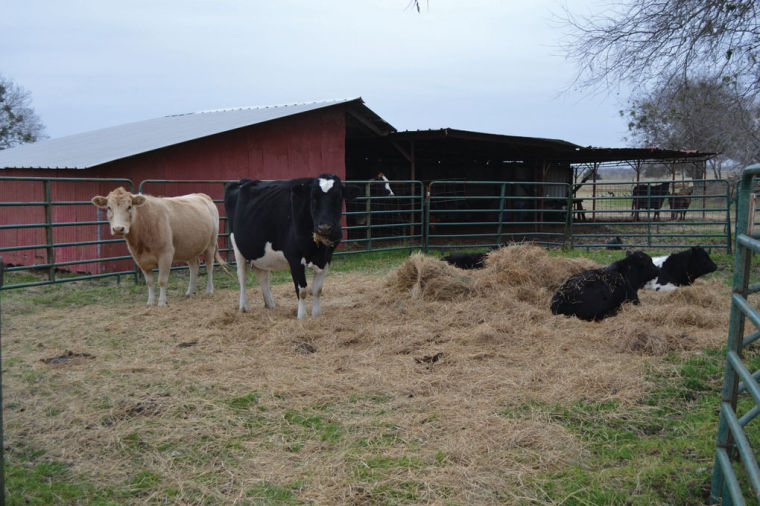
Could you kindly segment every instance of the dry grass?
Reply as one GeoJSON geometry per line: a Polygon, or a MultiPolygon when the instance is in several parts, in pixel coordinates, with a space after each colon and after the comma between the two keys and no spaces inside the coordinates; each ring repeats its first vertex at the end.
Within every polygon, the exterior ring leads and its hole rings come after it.
{"type": "MultiPolygon", "coordinates": [[[[637,402],[652,388],[645,376],[646,367],[658,367],[657,357],[669,351],[685,353],[720,344],[726,336],[729,290],[717,280],[702,281],[672,293],[640,292],[641,305],[626,305],[618,316],[596,323],[550,314],[549,298],[566,277],[596,265],[589,261],[552,258],[535,246],[514,246],[491,253],[483,271],[463,271],[418,254],[384,277],[331,273],[326,282],[320,319],[295,320],[295,297],[290,283],[272,288],[278,307],[270,311],[254,304],[250,314],[238,314],[236,290],[176,301],[168,308],[144,308],[143,299],[36,311],[32,317],[5,313],[3,355],[5,360],[6,444],[12,449],[43,449],[49,458],[69,462],[74,472],[106,486],[127,483],[145,469],[158,476],[162,486],[148,488],[139,501],[201,502],[201,496],[225,503],[255,499],[262,483],[294,488],[297,500],[324,504],[376,502],[389,499],[384,493],[413,489],[413,502],[487,503],[510,500],[526,479],[583,458],[583,445],[563,427],[540,413],[511,415],[529,403],[565,403],[579,400],[637,402]],[[61,355],[66,350],[94,355],[55,365],[40,360],[61,355]],[[166,495],[166,489],[179,491],[176,500],[166,495]]],[[[251,292],[252,301],[260,300],[257,286],[251,292]]]]}

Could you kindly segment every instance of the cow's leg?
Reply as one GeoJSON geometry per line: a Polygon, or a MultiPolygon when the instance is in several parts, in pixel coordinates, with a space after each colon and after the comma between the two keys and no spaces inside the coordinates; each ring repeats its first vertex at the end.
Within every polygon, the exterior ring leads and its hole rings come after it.
{"type": "Polygon", "coordinates": [[[298,299],[297,318],[301,319],[306,315],[305,298],[307,295],[307,285],[305,273],[305,267],[302,263],[290,262],[291,275],[294,282],[296,294],[298,299]]]}
{"type": "Polygon", "coordinates": [[[192,295],[195,291],[196,285],[199,269],[200,262],[197,256],[187,262],[189,267],[189,284],[185,296],[188,297],[192,295]]]}
{"type": "Polygon", "coordinates": [[[237,274],[240,288],[239,305],[239,311],[243,312],[247,312],[249,308],[248,308],[246,291],[247,271],[247,261],[236,245],[234,234],[230,234],[230,238],[233,246],[237,270],[237,274]]]}
{"type": "Polygon", "coordinates": [[[215,245],[206,250],[204,260],[206,268],[207,276],[207,284],[206,293],[213,293],[214,291],[213,279],[214,263],[214,258],[216,250],[216,246],[215,245]]]}
{"type": "Polygon", "coordinates": [[[255,272],[261,289],[264,301],[265,308],[274,308],[275,304],[272,295],[269,283],[269,271],[261,269],[254,267],[255,272]]]}
{"type": "Polygon", "coordinates": [[[141,268],[148,288],[148,298],[147,305],[150,306],[155,304],[154,281],[153,272],[151,268],[146,270],[141,268]]]}
{"type": "Polygon", "coordinates": [[[330,264],[326,264],[324,269],[320,269],[315,266],[314,271],[312,286],[313,303],[312,310],[312,317],[316,317],[321,314],[320,303],[320,299],[323,283],[330,264]]]}
{"type": "Polygon", "coordinates": [[[173,255],[173,250],[161,256],[158,260],[159,275],[158,278],[159,293],[158,306],[167,306],[166,291],[173,255]]]}

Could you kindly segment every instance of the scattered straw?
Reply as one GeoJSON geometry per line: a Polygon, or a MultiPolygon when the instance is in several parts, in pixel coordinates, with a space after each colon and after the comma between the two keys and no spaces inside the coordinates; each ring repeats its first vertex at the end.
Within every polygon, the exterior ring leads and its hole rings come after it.
{"type": "Polygon", "coordinates": [[[569,276],[597,265],[585,259],[552,258],[539,247],[520,245],[491,252],[482,271],[462,271],[431,257],[415,254],[383,278],[333,272],[324,282],[321,317],[295,320],[296,301],[290,282],[273,288],[277,308],[264,310],[258,287],[249,290],[251,313],[237,313],[237,289],[182,299],[178,289],[169,308],[144,307],[144,292],[114,302],[75,307],[5,313],[3,338],[6,444],[13,452],[30,448],[44,451],[47,458],[69,462],[71,470],[104,485],[120,485],[146,469],[161,477],[164,489],[182,490],[184,502],[197,502],[202,495],[215,502],[255,501],[247,492],[262,484],[304,483],[295,496],[300,501],[324,504],[378,502],[369,492],[376,487],[394,487],[401,479],[419,484],[418,502],[489,503],[501,489],[580,458],[584,446],[554,419],[526,414],[524,406],[582,401],[637,402],[651,389],[646,370],[658,367],[657,357],[670,351],[692,353],[724,342],[727,326],[729,291],[718,279],[699,279],[695,285],[671,293],[639,292],[641,305],[625,304],[617,316],[595,323],[549,313],[552,292],[569,276]],[[67,350],[93,354],[94,358],[52,367],[40,361],[67,350]],[[396,473],[371,468],[372,458],[415,458],[396,473]],[[318,425],[299,422],[301,415],[329,421],[341,429],[333,440],[318,425]]]}

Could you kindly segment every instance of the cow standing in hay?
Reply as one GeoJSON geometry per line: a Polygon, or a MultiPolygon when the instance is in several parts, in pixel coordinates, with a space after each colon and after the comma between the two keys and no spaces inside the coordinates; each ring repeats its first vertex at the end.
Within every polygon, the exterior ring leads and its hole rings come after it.
{"type": "Polygon", "coordinates": [[[225,190],[225,209],[230,225],[231,233],[230,237],[234,250],[240,287],[239,311],[249,311],[245,289],[248,263],[256,271],[266,308],[275,306],[269,285],[269,272],[273,270],[290,269],[298,301],[296,318],[301,319],[306,315],[305,300],[307,287],[305,270],[307,266],[314,269],[312,288],[313,301],[312,317],[320,315],[320,294],[333,252],[342,239],[341,216],[343,201],[357,197],[360,188],[353,186],[344,186],[337,175],[324,174],[314,178],[303,178],[284,181],[265,182],[244,178],[238,183],[231,183],[225,190]]]}
{"type": "Polygon", "coordinates": [[[553,297],[551,303],[552,314],[563,314],[569,316],[575,316],[583,320],[598,321],[616,314],[624,302],[639,303],[637,292],[644,286],[647,281],[657,276],[658,270],[649,256],[642,251],[628,252],[626,257],[600,269],[588,270],[572,276],[563,282],[553,297]]]}
{"type": "Polygon", "coordinates": [[[153,268],[159,268],[158,282],[159,290],[158,306],[166,306],[166,287],[172,262],[187,262],[190,272],[189,286],[185,295],[189,296],[194,292],[200,263],[199,256],[204,255],[207,272],[207,293],[213,293],[213,265],[215,258],[226,271],[226,262],[219,256],[217,240],[219,227],[219,216],[217,207],[208,195],[198,193],[176,197],[164,198],[141,194],[135,195],[120,187],[105,196],[94,196],[91,202],[99,208],[106,209],[111,234],[125,239],[130,253],[143,273],[148,287],[148,306],[155,304],[155,297],[153,285],[153,268]]]}

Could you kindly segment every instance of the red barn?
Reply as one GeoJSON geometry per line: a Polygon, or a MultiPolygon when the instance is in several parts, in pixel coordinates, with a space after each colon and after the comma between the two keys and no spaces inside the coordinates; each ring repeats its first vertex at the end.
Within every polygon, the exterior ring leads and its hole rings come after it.
{"type": "MultiPolygon", "coordinates": [[[[13,203],[0,213],[0,226],[11,224],[44,224],[47,213],[57,225],[51,228],[39,227],[0,229],[0,247],[39,246],[49,244],[70,244],[110,238],[106,226],[66,226],[105,219],[89,201],[92,196],[105,194],[123,182],[101,180],[109,178],[125,178],[134,182],[136,191],[143,180],[234,180],[245,176],[257,179],[284,179],[330,173],[346,178],[346,145],[356,138],[383,137],[396,130],[365,106],[361,98],[271,107],[213,111],[164,117],[24,145],[0,152],[0,177],[44,177],[57,179],[48,185],[35,181],[1,181],[0,202],[13,203]],[[93,179],[89,182],[65,182],[70,177],[93,179]],[[46,201],[76,203],[68,205],[41,205],[46,201]]],[[[81,263],[94,258],[119,257],[128,254],[122,241],[107,244],[52,247],[55,264],[68,263],[67,270],[99,272],[130,268],[132,262],[120,260],[103,264],[81,263]]],[[[169,196],[201,191],[221,200],[223,192],[222,184],[153,184],[144,187],[146,193],[169,196]]],[[[38,248],[2,252],[6,264],[33,265],[48,264],[49,248],[38,248]]],[[[352,174],[353,178],[370,178],[372,174],[352,174]]]]}

